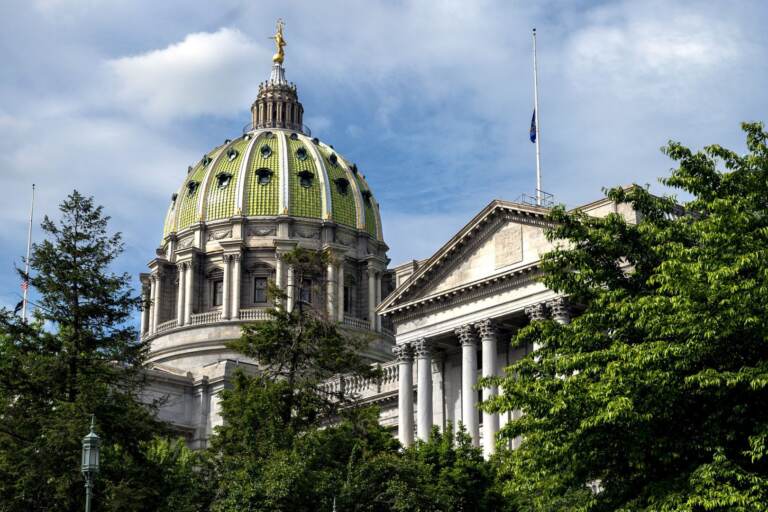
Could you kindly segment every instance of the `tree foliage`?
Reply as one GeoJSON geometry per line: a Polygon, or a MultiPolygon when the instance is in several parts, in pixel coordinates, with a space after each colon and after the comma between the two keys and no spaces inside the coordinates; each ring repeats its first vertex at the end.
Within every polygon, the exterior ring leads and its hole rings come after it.
{"type": "Polygon", "coordinates": [[[168,490],[165,474],[174,468],[153,461],[147,447],[166,429],[154,419],[153,411],[136,401],[142,382],[141,370],[147,348],[128,324],[140,300],[131,294],[128,274],[115,274],[110,269],[123,249],[120,234],[108,234],[108,219],[93,201],[75,191],[61,205],[58,223],[46,217],[41,225],[47,238],[33,247],[30,263],[32,274],[30,282],[40,296],[33,321],[27,324],[5,311],[0,314],[0,511],[68,511],[81,509],[84,495],[82,478],[79,469],[82,437],[87,433],[90,413],[97,415],[97,430],[103,439],[101,472],[95,489],[97,510],[161,510],[168,490]]]}
{"type": "Polygon", "coordinates": [[[522,447],[505,457],[506,492],[525,510],[614,511],[763,511],[768,500],[768,232],[768,150],[763,125],[745,124],[748,153],[743,156],[714,144],[697,153],[673,141],[664,150],[679,165],[663,183],[693,197],[681,212],[671,197],[655,197],[643,188],[611,189],[606,195],[619,204],[629,204],[640,216],[636,224],[615,213],[599,219],[557,208],[550,215],[556,226],[547,237],[567,242],[542,258],[545,284],[584,308],[568,326],[549,321],[536,322],[520,331],[513,341],[516,345],[537,343],[543,348],[512,366],[501,382],[503,394],[485,406],[490,410],[522,410],[525,414],[502,429],[504,439],[523,436],[522,447]]]}

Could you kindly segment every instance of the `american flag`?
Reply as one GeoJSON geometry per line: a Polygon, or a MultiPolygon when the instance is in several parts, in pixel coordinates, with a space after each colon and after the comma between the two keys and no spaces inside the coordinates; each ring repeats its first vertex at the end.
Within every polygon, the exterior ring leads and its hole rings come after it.
{"type": "Polygon", "coordinates": [[[29,284],[28,280],[23,280],[21,284],[21,289],[24,291],[28,290],[29,284]]]}

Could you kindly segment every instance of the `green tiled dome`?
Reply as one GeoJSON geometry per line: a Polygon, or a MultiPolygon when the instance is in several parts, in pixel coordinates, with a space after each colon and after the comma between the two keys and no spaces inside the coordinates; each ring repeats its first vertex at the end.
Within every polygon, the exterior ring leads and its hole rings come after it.
{"type": "Polygon", "coordinates": [[[254,129],[210,151],[191,167],[177,192],[173,195],[165,221],[163,236],[185,231],[198,222],[213,221],[237,216],[254,217],[275,217],[279,215],[321,219],[366,232],[375,239],[382,240],[382,231],[378,205],[364,179],[355,166],[329,146],[302,133],[286,129],[254,129]]]}

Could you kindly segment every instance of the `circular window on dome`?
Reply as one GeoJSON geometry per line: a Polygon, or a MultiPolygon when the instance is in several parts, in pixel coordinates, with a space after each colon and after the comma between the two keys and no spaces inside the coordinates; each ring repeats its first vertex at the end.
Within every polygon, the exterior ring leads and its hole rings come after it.
{"type": "Polygon", "coordinates": [[[300,148],[296,150],[296,155],[297,159],[301,161],[305,161],[308,157],[308,153],[306,149],[307,148],[301,147],[300,148]]]}
{"type": "Polygon", "coordinates": [[[319,139],[315,137],[316,138],[312,138],[312,142],[316,145],[319,145],[319,139]]]}
{"type": "Polygon", "coordinates": [[[227,172],[222,172],[216,175],[217,185],[218,188],[221,189],[228,187],[232,179],[232,174],[227,172]]]}
{"type": "Polygon", "coordinates": [[[236,149],[232,148],[228,150],[227,155],[229,161],[232,161],[238,157],[239,153],[236,149]]]}
{"type": "Polygon", "coordinates": [[[362,193],[363,198],[366,204],[370,205],[371,203],[371,199],[372,195],[370,191],[368,190],[363,190],[362,193]]]}
{"type": "Polygon", "coordinates": [[[190,197],[194,196],[199,186],[199,182],[195,181],[191,181],[187,183],[187,196],[190,197]]]}
{"type": "Polygon", "coordinates": [[[328,159],[329,159],[329,162],[335,167],[339,166],[338,165],[338,158],[336,154],[335,153],[331,153],[328,159]]]}
{"type": "Polygon", "coordinates": [[[192,166],[188,166],[187,173],[188,174],[190,174],[192,172],[193,168],[192,166]]]}
{"type": "Polygon", "coordinates": [[[355,176],[358,172],[358,168],[356,164],[354,162],[351,166],[351,170],[355,176]]]}
{"type": "Polygon", "coordinates": [[[271,139],[275,138],[275,134],[271,131],[267,131],[266,133],[265,131],[265,138],[270,139],[271,139]]]}
{"type": "Polygon", "coordinates": [[[350,183],[347,179],[343,178],[338,178],[334,180],[334,182],[340,194],[345,195],[348,193],[350,183]]]}
{"type": "Polygon", "coordinates": [[[292,132],[294,133],[291,133],[290,138],[292,140],[298,140],[298,134],[296,132],[292,132]]]}
{"type": "Polygon", "coordinates": [[[171,197],[172,207],[173,208],[175,207],[178,196],[178,194],[177,193],[173,193],[171,197]]]}
{"type": "Polygon", "coordinates": [[[270,169],[266,168],[261,168],[256,170],[257,182],[260,185],[267,185],[271,182],[271,178],[273,173],[270,169]]]}
{"type": "Polygon", "coordinates": [[[243,135],[243,139],[246,141],[250,140],[252,137],[253,136],[249,133],[247,133],[243,135]]]}
{"type": "Polygon", "coordinates": [[[272,154],[272,149],[269,145],[265,144],[260,148],[260,152],[261,156],[265,159],[270,157],[272,154]]]}
{"type": "Polygon", "coordinates": [[[203,166],[207,166],[210,162],[211,164],[212,159],[210,156],[206,155],[205,154],[202,158],[201,162],[203,166]]]}
{"type": "Polygon", "coordinates": [[[311,188],[313,181],[313,174],[306,170],[304,170],[298,173],[299,181],[300,185],[305,188],[311,188]]]}

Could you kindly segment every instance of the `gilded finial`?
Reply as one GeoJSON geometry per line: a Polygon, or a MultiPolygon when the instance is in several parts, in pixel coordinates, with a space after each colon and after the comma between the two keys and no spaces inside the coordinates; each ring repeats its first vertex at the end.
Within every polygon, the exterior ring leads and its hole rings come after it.
{"type": "Polygon", "coordinates": [[[284,26],[285,24],[283,20],[279,18],[276,24],[276,31],[275,36],[269,37],[275,41],[276,48],[276,52],[273,56],[272,59],[274,63],[282,64],[284,60],[285,53],[283,48],[287,44],[284,38],[283,33],[284,26]]]}

